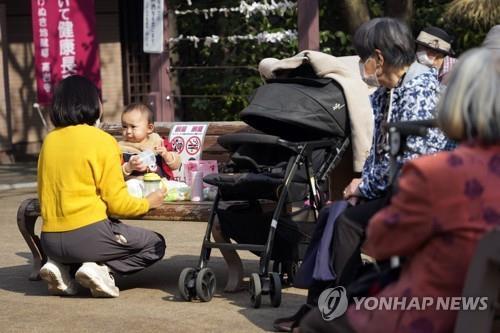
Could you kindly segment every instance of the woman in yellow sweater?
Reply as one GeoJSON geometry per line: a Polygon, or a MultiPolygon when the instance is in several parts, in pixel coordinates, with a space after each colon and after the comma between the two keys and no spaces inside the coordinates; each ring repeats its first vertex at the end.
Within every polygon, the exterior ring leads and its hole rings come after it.
{"type": "Polygon", "coordinates": [[[50,117],[55,127],[45,138],[38,161],[38,191],[43,221],[41,237],[41,244],[49,259],[40,271],[41,277],[48,282],[49,292],[61,295],[73,295],[77,293],[77,283],[89,289],[94,297],[117,297],[120,293],[114,282],[112,273],[127,274],[137,272],[161,259],[165,252],[165,240],[161,235],[149,230],[125,225],[109,216],[137,216],[161,205],[165,193],[159,190],[142,199],[132,197],[128,194],[121,168],[121,153],[115,138],[95,126],[102,114],[102,106],[97,88],[86,78],[79,76],[70,76],[60,82],[55,91],[50,117]]]}

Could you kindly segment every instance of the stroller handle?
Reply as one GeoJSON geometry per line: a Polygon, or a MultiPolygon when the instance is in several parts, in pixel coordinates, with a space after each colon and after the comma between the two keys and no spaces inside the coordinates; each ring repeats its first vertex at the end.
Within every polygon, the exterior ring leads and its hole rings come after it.
{"type": "Polygon", "coordinates": [[[437,119],[428,119],[426,120],[411,121],[393,122],[387,123],[385,126],[389,133],[394,131],[398,132],[403,137],[412,135],[419,136],[426,136],[429,128],[437,127],[437,119]]]}

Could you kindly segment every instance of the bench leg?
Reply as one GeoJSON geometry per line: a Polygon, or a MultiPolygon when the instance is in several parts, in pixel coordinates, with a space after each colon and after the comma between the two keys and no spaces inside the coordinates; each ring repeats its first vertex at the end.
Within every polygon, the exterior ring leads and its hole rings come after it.
{"type": "MultiPolygon", "coordinates": [[[[238,291],[242,289],[243,273],[243,266],[240,258],[238,254],[235,250],[220,249],[228,268],[228,279],[224,291],[227,292],[234,292],[238,291]]],[[[212,230],[212,235],[215,242],[229,242],[224,236],[220,227],[219,221],[215,221],[212,230]]]]}
{"type": "Polygon", "coordinates": [[[29,277],[29,279],[33,281],[40,280],[39,272],[41,267],[47,260],[45,255],[42,249],[39,237],[35,234],[34,229],[38,216],[32,213],[38,208],[38,199],[27,199],[20,204],[17,215],[17,222],[19,230],[29,247],[33,256],[33,264],[32,271],[29,277]]]}

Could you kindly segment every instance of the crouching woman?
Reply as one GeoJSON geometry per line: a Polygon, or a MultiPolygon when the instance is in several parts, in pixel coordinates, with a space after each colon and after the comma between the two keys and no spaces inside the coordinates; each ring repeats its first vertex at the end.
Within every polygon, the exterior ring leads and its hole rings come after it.
{"type": "Polygon", "coordinates": [[[54,294],[73,295],[77,293],[78,284],[89,289],[94,297],[118,297],[119,290],[114,281],[113,274],[129,274],[139,271],[161,259],[165,252],[165,240],[160,234],[144,229],[126,225],[117,220],[112,219],[108,216],[137,216],[159,206],[163,202],[164,193],[159,190],[142,199],[134,198],[128,194],[121,168],[121,153],[115,138],[95,126],[102,114],[102,106],[97,88],[87,79],[81,76],[70,76],[61,81],[56,88],[50,114],[51,121],[55,127],[44,139],[38,162],[38,192],[43,222],[41,237],[41,245],[49,260],[40,270],[40,275],[48,284],[49,291],[54,294]]]}

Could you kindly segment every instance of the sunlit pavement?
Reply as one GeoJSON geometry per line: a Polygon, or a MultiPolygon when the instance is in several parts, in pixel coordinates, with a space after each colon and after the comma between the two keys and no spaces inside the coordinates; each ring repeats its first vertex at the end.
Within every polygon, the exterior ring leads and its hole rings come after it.
{"type": "MultiPolygon", "coordinates": [[[[93,299],[87,290],[74,297],[49,296],[44,282],[40,281],[33,282],[28,280],[31,267],[31,253],[18,230],[16,220],[17,209],[21,201],[36,195],[36,188],[0,191],[0,222],[1,226],[0,257],[0,328],[1,332],[189,332],[197,331],[212,332],[259,332],[272,330],[272,322],[275,318],[292,314],[305,300],[306,291],[290,288],[284,290],[281,308],[271,308],[268,297],[263,297],[261,309],[251,309],[249,295],[246,291],[235,293],[224,293],[222,289],[226,282],[225,265],[219,252],[215,249],[209,264],[214,270],[217,278],[217,293],[209,303],[190,303],[179,300],[177,289],[177,279],[183,267],[196,266],[206,223],[149,221],[127,221],[127,223],[152,229],[164,235],[167,240],[167,255],[162,261],[144,271],[128,277],[117,279],[117,284],[120,288],[120,297],[115,299],[93,299]]],[[[256,271],[258,262],[257,257],[247,252],[241,252],[246,275],[256,271]]]]}

